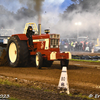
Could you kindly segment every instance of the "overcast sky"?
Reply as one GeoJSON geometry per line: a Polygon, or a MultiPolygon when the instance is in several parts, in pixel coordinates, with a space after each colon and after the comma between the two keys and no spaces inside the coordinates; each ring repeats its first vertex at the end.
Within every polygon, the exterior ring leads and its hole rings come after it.
{"type": "MultiPolygon", "coordinates": [[[[32,15],[33,14],[33,16],[29,17],[24,17],[26,16],[22,13],[20,14],[22,14],[20,19],[17,19],[13,16],[9,16],[9,19],[13,22],[12,26],[17,29],[18,32],[23,32],[24,27],[25,23],[31,22],[35,22],[36,24],[40,23],[38,21],[38,17],[39,17],[37,12],[39,12],[41,15],[41,21],[42,31],[43,33],[46,28],[49,28],[51,33],[54,33],[61,34],[61,36],[65,37],[65,35],[71,35],[75,34],[76,36],[77,30],[81,33],[84,32],[89,34],[90,33],[97,33],[98,29],[98,23],[100,19],[100,17],[96,15],[100,13],[99,12],[95,12],[100,8],[100,3],[97,2],[95,8],[93,5],[94,13],[93,11],[91,12],[84,11],[80,14],[81,13],[76,13],[76,11],[74,10],[70,13],[67,16],[67,18],[66,18],[66,14],[64,18],[61,18],[63,17],[59,15],[59,13],[63,13],[63,11],[65,11],[68,6],[72,4],[71,0],[40,0],[0,0],[0,5],[2,5],[6,7],[9,11],[12,11],[16,13],[18,9],[22,8],[20,7],[25,7],[30,9],[27,11],[33,10],[33,13],[30,12],[28,14],[32,15]],[[81,26],[75,25],[76,22],[80,22],[82,23],[81,26]],[[72,17],[70,21],[68,18],[72,17]],[[41,8],[42,8],[42,12],[41,13],[41,8]],[[20,22],[20,27],[19,24],[19,20],[20,22]],[[40,1],[40,6],[39,4],[40,1]],[[43,2],[41,1],[45,1],[43,2]],[[40,10],[38,10],[39,8],[40,10]],[[41,4],[42,3],[42,6],[41,4]],[[36,4],[38,5],[35,5],[36,4]]],[[[4,27],[10,27],[11,29],[11,25],[9,25],[8,19],[7,19],[5,15],[5,17],[1,17],[1,22],[5,23],[8,22],[8,24],[4,24],[7,25],[4,27]]],[[[82,9],[81,6],[79,7],[80,11],[82,9]]],[[[90,5],[91,7],[93,6],[91,5],[90,5]]],[[[96,0],[95,1],[96,3],[96,0]]]]}
{"type": "MultiPolygon", "coordinates": [[[[58,10],[60,11],[58,13],[65,10],[67,6],[68,6],[72,3],[71,0],[45,0],[43,3],[42,9],[47,11],[50,12],[54,11],[55,13],[55,10],[59,9],[58,10]],[[56,8],[57,8],[57,9],[54,9],[56,8]]],[[[8,10],[15,12],[22,7],[26,7],[27,6],[20,3],[19,2],[18,0],[0,0],[0,5],[4,5],[8,10]],[[10,1],[12,2],[9,2],[10,1]]]]}
{"type": "MultiPolygon", "coordinates": [[[[67,18],[63,19],[59,16],[59,13],[63,13],[63,11],[65,11],[67,7],[73,3],[73,2],[70,1],[72,0],[43,0],[45,1],[41,3],[43,4],[41,5],[42,9],[41,18],[42,29],[41,27],[43,33],[44,31],[44,30],[49,28],[50,29],[50,33],[55,33],[63,35],[65,35],[65,33],[71,34],[70,33],[70,31],[75,31],[75,29],[72,30],[72,27],[71,27],[73,23],[73,22],[74,21],[70,22],[67,20],[65,19],[67,18]],[[67,26],[67,30],[66,28],[67,26]]],[[[36,4],[36,0],[5,0],[0,0],[0,5],[2,5],[7,9],[10,11],[12,11],[16,13],[18,9],[20,9],[22,7],[31,8],[32,5],[33,9],[34,11],[34,8],[33,6],[36,5],[31,1],[35,1],[36,4]],[[28,1],[29,5],[28,6],[26,2],[27,2],[28,1]],[[31,4],[32,3],[34,4],[31,4]]],[[[34,23],[38,24],[38,14],[35,13],[35,15],[33,14],[35,16],[26,18],[23,16],[25,16],[23,13],[22,19],[17,20],[12,16],[10,16],[10,18],[13,22],[13,27],[14,27],[19,30],[16,30],[21,33],[22,32],[23,32],[24,27],[25,23],[32,22],[36,22],[34,23]],[[20,20],[20,28],[19,26],[19,22],[20,20]]],[[[6,27],[10,27],[9,22],[8,25],[6,25],[6,27]]],[[[3,17],[3,19],[5,22],[6,23],[7,19],[4,19],[3,17]]],[[[38,4],[37,7],[39,6],[38,4]]],[[[42,0],[40,0],[42,1],[44,1],[42,0]]],[[[31,13],[30,11],[29,13],[31,13]]],[[[70,14],[69,16],[71,16],[70,14]]]]}

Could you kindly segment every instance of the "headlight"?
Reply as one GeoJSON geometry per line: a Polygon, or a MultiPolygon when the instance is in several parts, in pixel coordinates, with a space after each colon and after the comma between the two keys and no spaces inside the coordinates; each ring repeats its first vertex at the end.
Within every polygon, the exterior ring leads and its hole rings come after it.
{"type": "Polygon", "coordinates": [[[55,47],[58,48],[58,45],[55,47]]]}
{"type": "Polygon", "coordinates": [[[51,47],[52,48],[53,48],[52,44],[51,47]]]}

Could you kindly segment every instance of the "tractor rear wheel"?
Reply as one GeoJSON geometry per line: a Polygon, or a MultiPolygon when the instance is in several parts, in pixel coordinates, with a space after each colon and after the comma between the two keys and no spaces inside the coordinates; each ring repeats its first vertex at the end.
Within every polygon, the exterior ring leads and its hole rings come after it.
{"type": "Polygon", "coordinates": [[[27,43],[27,41],[23,41],[19,40],[18,36],[14,36],[10,37],[10,38],[7,45],[7,56],[9,64],[11,67],[24,66],[26,66],[28,62],[29,53],[27,43]]]}
{"type": "Polygon", "coordinates": [[[39,51],[38,53],[37,51],[35,59],[36,67],[39,69],[41,69],[43,61],[42,55],[39,51]]]}

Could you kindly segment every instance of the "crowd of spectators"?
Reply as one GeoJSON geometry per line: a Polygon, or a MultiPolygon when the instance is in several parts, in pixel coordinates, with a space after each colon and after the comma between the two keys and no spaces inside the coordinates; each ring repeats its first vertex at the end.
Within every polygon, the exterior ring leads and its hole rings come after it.
{"type": "Polygon", "coordinates": [[[92,50],[94,45],[93,41],[86,41],[88,40],[84,41],[76,41],[78,40],[74,41],[69,41],[61,40],[60,44],[60,48],[61,50],[74,51],[86,51],[91,52],[91,50],[92,50]]]}
{"type": "Polygon", "coordinates": [[[78,42],[80,41],[74,41],[76,42],[70,41],[72,42],[68,44],[71,46],[68,46],[72,48],[69,48],[69,50],[74,51],[87,51],[91,52],[92,48],[93,50],[94,43],[89,41],[82,41],[78,42]]]}

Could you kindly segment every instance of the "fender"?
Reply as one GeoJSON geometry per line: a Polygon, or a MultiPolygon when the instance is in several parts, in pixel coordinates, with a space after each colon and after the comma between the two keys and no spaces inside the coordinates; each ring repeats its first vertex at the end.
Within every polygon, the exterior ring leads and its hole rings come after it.
{"type": "Polygon", "coordinates": [[[15,34],[11,36],[18,36],[20,40],[28,40],[27,36],[24,34],[15,34]]]}

